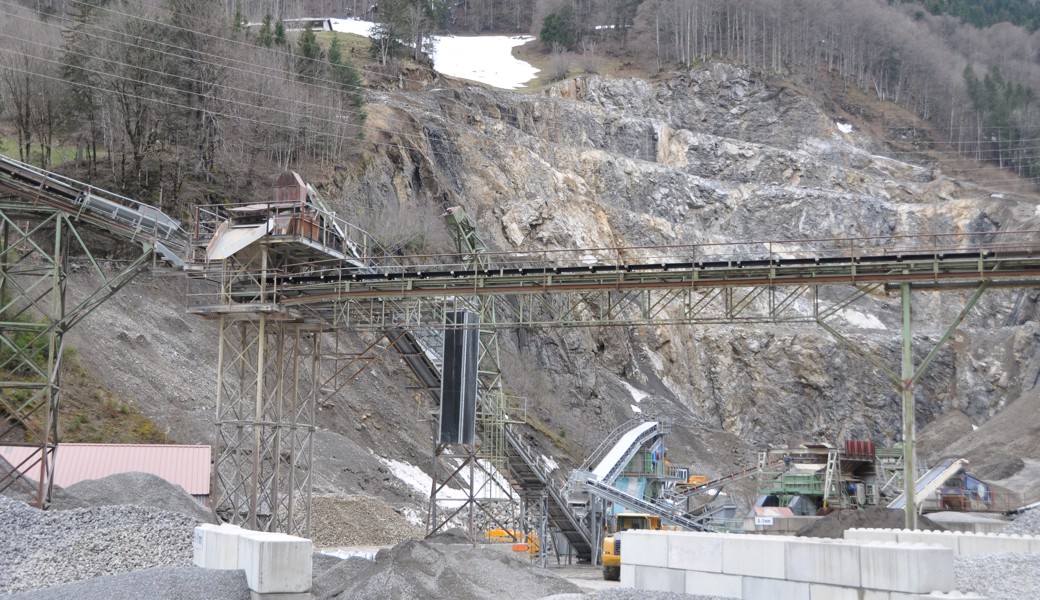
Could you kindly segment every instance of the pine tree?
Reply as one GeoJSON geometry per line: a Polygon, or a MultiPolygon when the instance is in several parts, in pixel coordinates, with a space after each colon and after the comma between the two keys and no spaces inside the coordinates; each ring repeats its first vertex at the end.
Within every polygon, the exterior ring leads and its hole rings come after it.
{"type": "Polygon", "coordinates": [[[283,21],[280,19],[275,23],[274,30],[274,36],[273,36],[275,45],[282,46],[286,46],[288,45],[285,26],[283,21]]]}
{"type": "Polygon", "coordinates": [[[300,35],[297,45],[297,73],[300,78],[304,80],[313,80],[320,75],[322,55],[323,54],[312,27],[308,24],[300,35]]]}
{"type": "MultiPolygon", "coordinates": [[[[343,60],[342,51],[338,37],[334,37],[327,52],[327,59],[332,79],[337,83],[345,95],[349,106],[354,109],[359,110],[365,105],[361,76],[355,66],[348,60],[343,60]]],[[[362,112],[361,117],[365,117],[362,112]]]]}
{"type": "Polygon", "coordinates": [[[259,46],[271,48],[273,42],[272,25],[272,15],[268,12],[264,17],[260,28],[257,35],[256,42],[259,46]]]}

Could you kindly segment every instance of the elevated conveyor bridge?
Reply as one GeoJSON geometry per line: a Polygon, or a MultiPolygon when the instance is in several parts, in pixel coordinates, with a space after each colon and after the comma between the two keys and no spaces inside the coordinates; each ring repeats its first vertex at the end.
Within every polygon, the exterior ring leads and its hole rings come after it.
{"type": "MultiPolygon", "coordinates": [[[[322,335],[341,330],[418,331],[444,327],[459,298],[477,299],[494,319],[480,323],[482,329],[551,326],[816,322],[857,353],[863,351],[830,323],[861,296],[898,290],[903,311],[902,368],[895,369],[864,353],[903,395],[905,465],[913,466],[913,385],[984,291],[991,287],[1035,288],[1040,282],[1040,231],[1022,231],[618,248],[482,253],[479,262],[464,254],[405,257],[384,254],[364,233],[335,219],[305,184],[295,201],[308,203],[294,217],[278,195],[270,204],[244,206],[207,219],[200,213],[189,243],[178,223],[155,209],[4,158],[0,163],[0,220],[2,224],[3,340],[7,372],[15,360],[36,375],[4,382],[5,390],[24,389],[35,401],[16,404],[6,392],[4,410],[23,413],[22,423],[35,429],[44,456],[56,441],[61,334],[157,256],[188,270],[189,312],[220,320],[222,368],[216,396],[225,424],[217,444],[229,450],[229,475],[216,478],[237,499],[227,509],[258,528],[305,531],[308,525],[302,505],[309,485],[310,434],[313,430],[313,395],[322,385],[320,377],[304,386],[288,380],[304,372],[320,372],[322,335]],[[70,311],[64,301],[64,279],[70,252],[96,263],[81,229],[142,248],[137,260],[70,311]],[[972,293],[962,310],[921,364],[913,364],[910,291],[962,289],[972,293]],[[46,324],[32,331],[48,347],[46,368],[33,367],[14,334],[30,327],[23,317],[30,312],[45,314],[46,324]],[[236,213],[256,243],[212,253],[210,245],[223,223],[236,213]],[[289,403],[273,402],[295,395],[289,403]]],[[[912,495],[907,506],[908,520],[914,513],[912,495]]]]}

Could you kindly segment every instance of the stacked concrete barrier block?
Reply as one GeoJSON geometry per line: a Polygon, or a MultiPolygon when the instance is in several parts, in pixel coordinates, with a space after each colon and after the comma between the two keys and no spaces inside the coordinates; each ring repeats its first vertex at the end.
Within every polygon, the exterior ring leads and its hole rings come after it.
{"type": "Polygon", "coordinates": [[[976,555],[1006,553],[1040,554],[1040,537],[986,533],[881,529],[846,529],[844,536],[846,540],[859,542],[872,541],[896,541],[902,543],[922,543],[939,545],[951,548],[956,555],[976,555]]]}
{"type": "Polygon", "coordinates": [[[907,530],[895,530],[896,536],[896,541],[900,543],[937,545],[949,548],[957,555],[959,547],[959,536],[955,532],[943,531],[907,530]]]}
{"type": "Polygon", "coordinates": [[[285,598],[292,598],[296,593],[303,597],[307,596],[312,584],[312,547],[311,540],[279,533],[247,532],[239,537],[239,566],[245,571],[247,583],[254,596],[285,598]]]}
{"type": "Polygon", "coordinates": [[[239,535],[244,531],[236,525],[226,524],[217,525],[211,524],[203,524],[195,528],[193,542],[193,564],[200,567],[214,569],[232,570],[239,569],[238,552],[239,535]]]}
{"type": "Polygon", "coordinates": [[[917,594],[927,594],[933,591],[952,591],[954,585],[953,550],[944,547],[921,544],[907,544],[888,542],[869,542],[860,546],[861,566],[861,586],[870,589],[917,594]]]}
{"type": "Polygon", "coordinates": [[[283,534],[251,531],[227,524],[220,526],[205,524],[195,528],[193,561],[196,566],[215,569],[240,569],[244,571],[252,597],[265,600],[288,600],[310,598],[309,592],[312,582],[312,540],[283,534]]]}
{"type": "Polygon", "coordinates": [[[670,540],[669,532],[647,531],[627,531],[622,533],[622,557],[631,557],[631,561],[622,560],[621,581],[623,586],[639,589],[680,593],[684,593],[686,572],[682,570],[668,568],[668,559],[670,540]]]}
{"type": "MultiPolygon", "coordinates": [[[[841,540],[730,534],[640,531],[623,533],[621,580],[624,587],[754,600],[918,600],[935,591],[950,593],[953,588],[953,549],[944,546],[887,542],[857,542],[841,540]]],[[[937,596],[953,599],[961,596],[937,596]]]]}
{"type": "Polygon", "coordinates": [[[958,536],[959,555],[965,556],[970,555],[996,554],[1006,552],[1029,554],[1040,553],[1040,538],[1027,536],[1000,534],[966,534],[958,536]]]}

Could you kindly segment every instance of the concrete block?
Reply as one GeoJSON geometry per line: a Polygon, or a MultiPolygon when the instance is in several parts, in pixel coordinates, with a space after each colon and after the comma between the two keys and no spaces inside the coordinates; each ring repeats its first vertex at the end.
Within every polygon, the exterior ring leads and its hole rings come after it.
{"type": "Polygon", "coordinates": [[[252,591],[250,591],[250,600],[313,600],[313,596],[310,592],[296,593],[277,593],[263,594],[252,591]]]}
{"type": "Polygon", "coordinates": [[[312,577],[312,540],[276,533],[249,532],[239,536],[239,547],[238,551],[239,567],[245,571],[249,589],[261,594],[306,592],[310,590],[312,577]]]}
{"type": "Polygon", "coordinates": [[[663,567],[655,567],[635,565],[634,578],[634,588],[639,590],[669,592],[674,593],[685,593],[686,572],[679,569],[670,569],[663,567]]]}
{"type": "Polygon", "coordinates": [[[743,577],[742,600],[810,600],[810,584],[803,582],[794,582],[781,580],[752,577],[743,577]]]}
{"type": "Polygon", "coordinates": [[[631,530],[619,533],[621,544],[621,564],[627,564],[660,567],[668,567],[668,539],[671,532],[631,530]]]}
{"type": "Polygon", "coordinates": [[[843,540],[832,540],[799,538],[799,541],[789,541],[786,545],[786,580],[837,585],[858,588],[860,584],[860,546],[854,543],[848,543],[843,540]]]}
{"type": "Polygon", "coordinates": [[[843,531],[843,538],[850,541],[871,542],[896,542],[898,530],[890,529],[866,528],[855,528],[843,531]]]}
{"type": "Polygon", "coordinates": [[[950,592],[933,592],[926,594],[905,594],[895,592],[891,593],[889,600],[983,600],[987,600],[987,596],[982,596],[969,592],[962,592],[954,590],[950,592]]]}
{"type": "Polygon", "coordinates": [[[866,543],[860,547],[861,567],[861,586],[868,589],[897,592],[920,593],[929,593],[933,591],[951,591],[954,585],[953,551],[948,548],[926,545],[895,544],[887,543],[866,543]]]}
{"type": "Polygon", "coordinates": [[[723,573],[733,575],[742,575],[778,579],[784,579],[786,575],[785,564],[785,545],[790,541],[798,538],[775,536],[745,535],[734,535],[723,538],[723,573]]]}
{"type": "Polygon", "coordinates": [[[725,535],[721,534],[676,532],[669,536],[668,544],[667,567],[695,571],[722,573],[722,546],[725,535]]]}
{"type": "Polygon", "coordinates": [[[620,587],[634,588],[635,582],[635,571],[637,567],[634,565],[621,564],[620,567],[620,587]]]}
{"type": "Polygon", "coordinates": [[[250,533],[238,526],[229,524],[216,525],[212,524],[204,524],[195,528],[193,539],[193,564],[200,567],[213,569],[234,570],[239,568],[238,561],[238,538],[243,532],[250,533]]]}
{"type": "Polygon", "coordinates": [[[959,539],[962,534],[946,531],[900,530],[897,533],[897,541],[900,543],[917,544],[926,544],[937,545],[949,548],[957,555],[958,553],[959,539]]]}
{"type": "Polygon", "coordinates": [[[731,598],[741,598],[743,591],[743,577],[738,575],[730,575],[697,571],[686,571],[686,593],[701,596],[713,596],[731,598]]]}
{"type": "MultiPolygon", "coordinates": [[[[862,600],[861,593],[863,591],[858,588],[836,586],[817,584],[810,584],[810,600],[862,600]]],[[[884,600],[888,600],[887,594],[884,600]]]]}
{"type": "Polygon", "coordinates": [[[993,554],[1009,552],[1014,553],[1031,553],[1034,546],[1033,538],[1016,535],[992,534],[960,534],[959,539],[959,554],[964,556],[973,555],[993,554]]]}

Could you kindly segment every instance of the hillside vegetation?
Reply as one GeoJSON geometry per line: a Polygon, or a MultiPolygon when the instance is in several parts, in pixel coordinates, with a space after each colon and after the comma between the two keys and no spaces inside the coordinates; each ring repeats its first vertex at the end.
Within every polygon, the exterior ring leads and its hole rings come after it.
{"type": "MultiPolygon", "coordinates": [[[[435,32],[534,32],[551,80],[581,71],[616,70],[615,64],[649,74],[674,70],[716,58],[764,70],[829,93],[831,79],[905,108],[930,125],[929,136],[900,124],[879,124],[924,149],[941,146],[1035,182],[1040,173],[1036,141],[1040,136],[1036,90],[1040,90],[1035,2],[928,0],[923,4],[878,0],[849,3],[838,0],[520,0],[472,0],[461,3],[386,0],[376,14],[352,0],[335,3],[216,3],[199,0],[143,0],[121,3],[72,0],[21,4],[8,0],[0,5],[0,114],[6,133],[1,151],[46,167],[55,164],[85,180],[98,181],[185,215],[189,204],[257,194],[256,176],[291,167],[313,178],[325,178],[333,167],[359,164],[362,149],[378,140],[365,139],[364,89],[397,89],[418,75],[409,60],[420,59],[435,32]],[[288,29],[282,19],[319,14],[379,19],[374,40],[288,29]]],[[[394,135],[397,123],[368,124],[369,135],[394,135]]]]}

